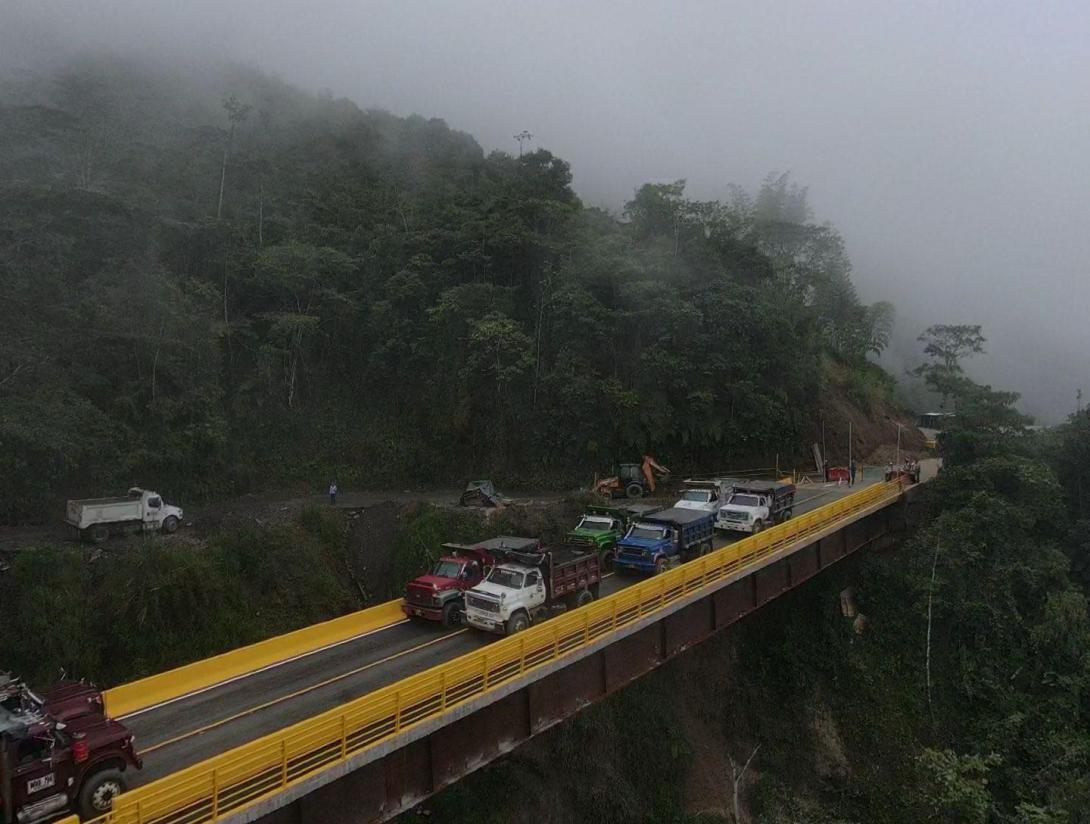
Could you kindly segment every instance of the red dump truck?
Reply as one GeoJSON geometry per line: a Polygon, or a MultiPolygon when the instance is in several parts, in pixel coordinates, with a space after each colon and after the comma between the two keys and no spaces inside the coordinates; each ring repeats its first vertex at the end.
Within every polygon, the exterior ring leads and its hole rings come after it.
{"type": "Polygon", "coordinates": [[[132,732],[105,714],[102,695],[94,686],[66,680],[39,694],[30,690],[22,680],[0,671],[0,824],[37,824],[74,811],[86,820],[109,812],[114,798],[127,788],[126,770],[141,767],[132,732]]]}

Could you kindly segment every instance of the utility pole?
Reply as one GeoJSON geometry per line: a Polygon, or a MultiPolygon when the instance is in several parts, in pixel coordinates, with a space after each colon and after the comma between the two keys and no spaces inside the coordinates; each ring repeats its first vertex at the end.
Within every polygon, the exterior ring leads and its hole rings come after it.
{"type": "Polygon", "coordinates": [[[1082,409],[1081,404],[1083,393],[1082,388],[1076,390],[1077,409],[1076,413],[1077,415],[1081,414],[1082,409]]]}
{"type": "Polygon", "coordinates": [[[524,130],[513,136],[519,145],[519,157],[522,158],[523,154],[523,146],[524,142],[532,141],[534,136],[527,130],[524,130]]]}
{"type": "Polygon", "coordinates": [[[851,485],[851,471],[853,463],[852,438],[852,423],[849,419],[849,434],[848,455],[849,459],[848,463],[849,485],[851,485]]]}
{"type": "Polygon", "coordinates": [[[903,428],[903,424],[897,423],[897,436],[896,459],[896,465],[899,467],[901,463],[901,432],[903,428]]]}

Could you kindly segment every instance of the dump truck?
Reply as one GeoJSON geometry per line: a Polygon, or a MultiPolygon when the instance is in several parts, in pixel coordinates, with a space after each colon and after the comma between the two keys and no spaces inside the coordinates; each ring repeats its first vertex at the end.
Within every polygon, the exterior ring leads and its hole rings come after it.
{"type": "Polygon", "coordinates": [[[593,548],[597,551],[603,571],[610,571],[613,565],[616,543],[625,532],[629,523],[635,518],[652,514],[661,510],[661,506],[650,504],[634,503],[621,507],[598,506],[588,506],[576,527],[567,533],[567,543],[576,550],[593,548]]]}
{"type": "Polygon", "coordinates": [[[788,520],[792,515],[796,488],[794,484],[786,481],[751,481],[744,484],[736,486],[716,517],[716,527],[723,530],[750,533],[759,532],[768,527],[788,520]]]}
{"type": "Polygon", "coordinates": [[[711,552],[714,529],[714,514],[700,510],[677,508],[672,508],[636,520],[630,525],[626,534],[618,543],[614,566],[620,572],[659,573],[669,567],[711,552]]]}
{"type": "Polygon", "coordinates": [[[127,788],[126,771],[142,767],[135,749],[133,735],[124,725],[105,715],[102,694],[92,686],[68,680],[39,694],[29,689],[22,680],[0,671],[0,824],[36,824],[73,811],[86,820],[108,813],[115,797],[127,788]]]}
{"type": "Polygon", "coordinates": [[[108,498],[69,500],[66,507],[66,523],[83,540],[102,543],[112,535],[123,532],[152,531],[175,532],[183,520],[183,512],[181,508],[164,503],[161,496],[156,492],[134,487],[124,496],[108,498]]]}
{"type": "Polygon", "coordinates": [[[715,514],[725,502],[732,488],[742,482],[732,478],[718,478],[711,480],[695,480],[687,479],[683,482],[685,487],[681,498],[674,504],[675,508],[697,509],[715,514]]]}
{"type": "Polygon", "coordinates": [[[450,543],[442,545],[444,552],[428,574],[419,576],[408,583],[401,607],[408,618],[439,622],[448,628],[461,623],[464,607],[464,593],[480,583],[488,572],[503,556],[503,551],[509,549],[528,552],[541,548],[540,539],[508,536],[502,536],[470,545],[450,543]]]}
{"type": "Polygon", "coordinates": [[[580,552],[565,547],[534,553],[507,552],[505,561],[494,566],[484,581],[466,593],[465,621],[471,626],[488,632],[509,635],[522,631],[532,624],[548,617],[554,607],[563,606],[569,609],[581,607],[598,597],[601,578],[601,567],[596,553],[580,552]]]}

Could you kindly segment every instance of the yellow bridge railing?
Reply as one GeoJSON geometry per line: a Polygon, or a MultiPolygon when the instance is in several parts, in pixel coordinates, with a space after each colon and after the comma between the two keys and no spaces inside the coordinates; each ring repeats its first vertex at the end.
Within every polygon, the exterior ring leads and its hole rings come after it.
{"type": "Polygon", "coordinates": [[[106,690],[104,695],[107,712],[114,717],[121,717],[293,658],[357,637],[361,634],[388,626],[405,618],[397,599],[220,654],[106,690]]]}
{"type": "MultiPolygon", "coordinates": [[[[111,814],[94,820],[94,824],[208,824],[272,796],[456,706],[498,688],[526,672],[562,658],[689,595],[756,564],[809,537],[896,499],[903,490],[897,481],[878,484],[725,547],[522,632],[379,689],[350,702],[118,796],[111,814]]],[[[76,824],[74,816],[61,824],[76,824]]]]}

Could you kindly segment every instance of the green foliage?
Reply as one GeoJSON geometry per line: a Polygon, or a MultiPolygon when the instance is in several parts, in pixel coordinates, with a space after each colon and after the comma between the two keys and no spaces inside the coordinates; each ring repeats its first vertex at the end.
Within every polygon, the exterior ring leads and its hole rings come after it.
{"type": "Polygon", "coordinates": [[[0,519],[11,523],[55,511],[55,498],[102,493],[140,481],[175,499],[208,497],[278,482],[341,480],[343,484],[463,480],[467,474],[541,478],[582,477],[650,449],[670,466],[722,466],[748,457],[792,454],[812,427],[819,358],[825,349],[854,364],[885,347],[893,317],[889,304],[862,305],[855,294],[843,241],[831,227],[812,223],[805,190],[773,174],[753,199],[737,190],[727,203],[687,199],[683,182],[638,188],[621,221],[582,205],[572,190],[569,164],[547,151],[486,155],[472,139],[435,120],[361,111],[346,101],[309,96],[242,68],[193,77],[117,60],[81,60],[48,79],[9,83],[0,93],[0,376],[0,519]]]}
{"type": "Polygon", "coordinates": [[[454,511],[447,508],[426,506],[407,519],[403,529],[398,532],[395,539],[389,577],[389,597],[396,597],[403,594],[404,583],[429,570],[442,553],[442,545],[446,543],[468,542],[485,537],[485,530],[475,513],[454,511]]]}
{"type": "Polygon", "coordinates": [[[357,605],[336,570],[341,544],[340,526],[325,515],[305,513],[302,524],[259,529],[249,528],[215,537],[209,549],[190,550],[149,538],[95,560],[86,550],[74,548],[43,548],[15,556],[10,570],[0,576],[0,600],[6,607],[6,629],[0,637],[0,660],[35,683],[47,683],[59,676],[61,667],[72,677],[86,677],[103,686],[130,680],[342,614],[357,605]]]}
{"type": "Polygon", "coordinates": [[[1002,762],[997,756],[959,755],[951,750],[936,750],[924,749],[918,760],[923,777],[924,798],[932,813],[932,820],[940,822],[956,821],[968,824],[986,824],[993,804],[988,787],[988,772],[1002,762]]]}

